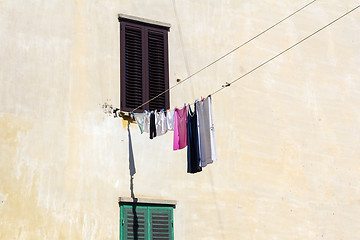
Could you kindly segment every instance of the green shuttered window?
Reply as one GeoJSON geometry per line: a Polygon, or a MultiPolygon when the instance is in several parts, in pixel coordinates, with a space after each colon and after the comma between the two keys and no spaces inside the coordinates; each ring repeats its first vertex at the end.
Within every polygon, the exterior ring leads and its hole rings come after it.
{"type": "Polygon", "coordinates": [[[173,223],[173,208],[167,206],[145,205],[140,205],[140,206],[129,204],[124,204],[120,206],[120,240],[174,240],[173,223]]]}
{"type": "Polygon", "coordinates": [[[144,110],[167,109],[169,106],[169,92],[164,93],[169,87],[168,50],[168,28],[145,23],[128,20],[124,19],[120,19],[120,71],[121,103],[120,107],[122,111],[130,111],[156,96],[163,93],[158,97],[137,110],[138,113],[144,110]]]}

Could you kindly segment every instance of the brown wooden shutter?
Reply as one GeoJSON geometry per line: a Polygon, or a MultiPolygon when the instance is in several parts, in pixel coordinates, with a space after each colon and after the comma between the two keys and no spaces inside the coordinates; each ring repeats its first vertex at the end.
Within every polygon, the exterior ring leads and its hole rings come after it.
{"type": "MultiPolygon", "coordinates": [[[[121,90],[121,102],[120,109],[123,111],[130,111],[163,92],[169,88],[168,51],[168,29],[158,28],[152,26],[139,24],[132,22],[121,21],[120,44],[120,66],[121,82],[120,86],[121,90]]],[[[169,92],[167,92],[140,108],[135,112],[141,112],[145,109],[150,110],[169,108],[169,92]]]]}
{"type": "Polygon", "coordinates": [[[144,51],[144,28],[135,24],[127,23],[121,23],[121,36],[123,45],[121,47],[121,79],[122,77],[121,86],[121,93],[122,97],[121,106],[121,110],[130,111],[134,108],[140,105],[147,99],[145,79],[145,73],[144,64],[145,60],[144,51]]]}
{"type": "MultiPolygon", "coordinates": [[[[167,31],[163,30],[163,31],[156,30],[151,28],[147,28],[147,44],[148,74],[148,88],[149,100],[165,91],[168,87],[168,68],[167,35],[167,31]]],[[[167,109],[169,106],[169,93],[167,92],[148,103],[151,111],[156,109],[160,110],[163,108],[167,109]]]]}

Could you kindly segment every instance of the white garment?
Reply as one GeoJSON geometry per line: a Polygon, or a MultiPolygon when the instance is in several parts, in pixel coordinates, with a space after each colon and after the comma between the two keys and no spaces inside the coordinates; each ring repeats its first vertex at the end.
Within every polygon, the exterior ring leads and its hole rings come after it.
{"type": "Polygon", "coordinates": [[[159,136],[163,135],[168,131],[167,120],[167,119],[164,112],[157,113],[155,110],[155,117],[156,135],[159,136]]]}
{"type": "Polygon", "coordinates": [[[215,137],[215,132],[213,120],[212,102],[212,99],[210,94],[208,97],[209,105],[208,103],[209,109],[209,119],[210,131],[211,149],[211,157],[213,161],[217,160],[216,148],[215,137]]]}
{"type": "Polygon", "coordinates": [[[174,129],[174,112],[171,112],[170,108],[168,111],[167,109],[166,115],[167,123],[167,127],[169,131],[173,131],[174,129]]]}
{"type": "Polygon", "coordinates": [[[142,128],[143,132],[150,133],[150,117],[149,113],[145,113],[144,115],[143,130],[142,128]]]}
{"type": "Polygon", "coordinates": [[[143,131],[144,122],[145,114],[143,113],[134,113],[134,117],[136,122],[137,123],[141,133],[142,135],[143,131]]]}
{"type": "Polygon", "coordinates": [[[200,160],[200,166],[205,167],[206,165],[211,163],[217,159],[216,152],[215,138],[214,131],[214,127],[212,113],[212,105],[211,96],[209,96],[202,101],[196,103],[197,118],[198,136],[200,160]]]}

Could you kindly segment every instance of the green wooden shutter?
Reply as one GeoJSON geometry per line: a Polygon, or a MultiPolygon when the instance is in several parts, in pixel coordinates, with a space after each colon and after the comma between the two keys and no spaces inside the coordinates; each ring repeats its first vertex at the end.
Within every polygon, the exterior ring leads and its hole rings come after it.
{"type": "Polygon", "coordinates": [[[172,240],[173,238],[173,229],[172,212],[172,208],[168,207],[149,207],[149,211],[150,233],[150,239],[153,240],[172,240]]]}
{"type": "Polygon", "coordinates": [[[173,207],[162,207],[151,205],[146,206],[124,205],[120,205],[120,240],[174,240],[173,221],[173,207]]]}
{"type": "Polygon", "coordinates": [[[147,207],[139,206],[123,206],[122,217],[121,235],[121,239],[128,240],[147,240],[148,238],[148,212],[147,207]]]}

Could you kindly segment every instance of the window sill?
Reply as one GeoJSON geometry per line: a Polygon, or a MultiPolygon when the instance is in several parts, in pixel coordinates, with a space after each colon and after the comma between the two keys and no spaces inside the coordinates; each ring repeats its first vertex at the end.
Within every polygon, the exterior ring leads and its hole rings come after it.
{"type": "Polygon", "coordinates": [[[119,196],[118,201],[119,204],[124,203],[140,203],[165,205],[171,206],[175,208],[177,201],[173,200],[154,199],[140,198],[121,197],[120,197],[119,196]]]}
{"type": "Polygon", "coordinates": [[[132,21],[146,23],[150,25],[160,26],[169,30],[171,28],[171,24],[158,21],[156,21],[148,19],[138,17],[134,16],[132,16],[125,14],[118,14],[118,18],[121,19],[131,20],[132,21]]]}

